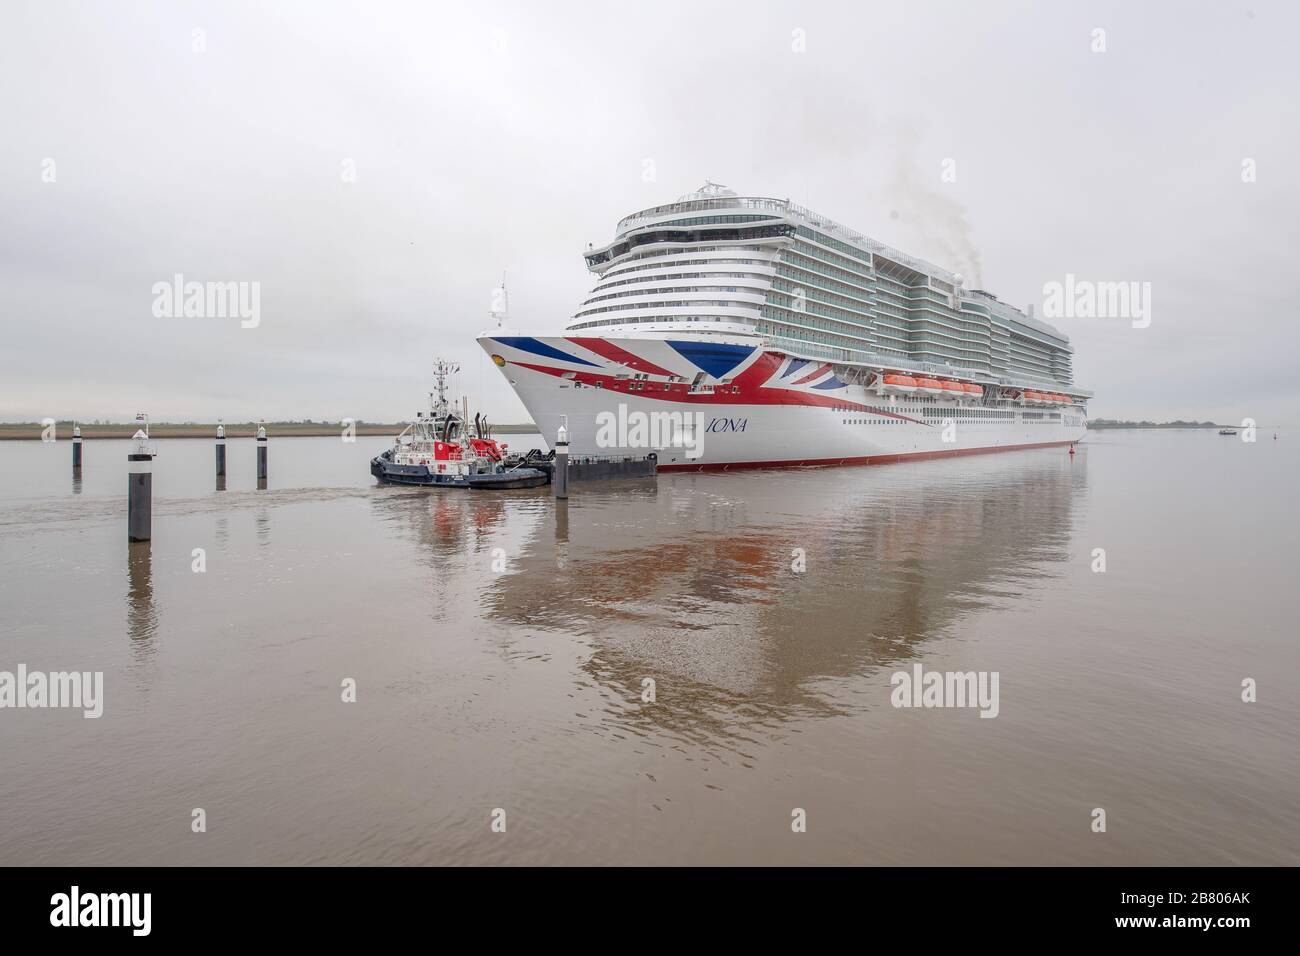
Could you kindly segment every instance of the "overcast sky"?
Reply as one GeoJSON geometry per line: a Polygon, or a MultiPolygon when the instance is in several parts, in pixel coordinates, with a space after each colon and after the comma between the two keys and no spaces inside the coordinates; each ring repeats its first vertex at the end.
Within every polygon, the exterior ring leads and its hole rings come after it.
{"type": "Polygon", "coordinates": [[[787,197],[901,249],[971,275],[1006,302],[1043,305],[1043,283],[1078,278],[1152,283],[1151,326],[1112,319],[1057,320],[1075,344],[1076,383],[1095,390],[1092,417],[1206,418],[1300,425],[1296,258],[1300,245],[1300,74],[1296,3],[803,2],[677,3],[69,3],[6,1],[0,11],[0,420],[127,418],[144,409],[156,420],[407,418],[422,401],[434,355],[464,361],[463,385],[498,422],[523,420],[522,408],[472,339],[487,326],[491,289],[507,272],[513,326],[525,332],[557,331],[593,284],[581,256],[587,242],[606,243],[623,214],[677,198],[710,178],[745,194],[787,197]],[[260,326],[245,330],[235,318],[155,317],[153,285],[180,272],[187,280],[260,282],[260,326]],[[1244,159],[1255,161],[1256,182],[1243,182],[1244,159]]]}

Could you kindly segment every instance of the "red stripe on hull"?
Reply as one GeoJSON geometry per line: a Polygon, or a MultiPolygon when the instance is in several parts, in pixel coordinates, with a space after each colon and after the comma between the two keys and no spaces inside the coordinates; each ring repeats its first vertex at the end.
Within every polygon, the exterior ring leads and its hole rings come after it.
{"type": "Polygon", "coordinates": [[[790,467],[882,464],[976,454],[1063,446],[1077,444],[1071,440],[996,446],[887,455],[801,460],[789,460],[704,464],[658,464],[658,471],[714,471],[790,467]]]}
{"type": "Polygon", "coordinates": [[[567,341],[574,343],[604,358],[635,370],[652,374],[674,377],[675,373],[636,355],[604,339],[588,337],[567,337],[567,341]]]}

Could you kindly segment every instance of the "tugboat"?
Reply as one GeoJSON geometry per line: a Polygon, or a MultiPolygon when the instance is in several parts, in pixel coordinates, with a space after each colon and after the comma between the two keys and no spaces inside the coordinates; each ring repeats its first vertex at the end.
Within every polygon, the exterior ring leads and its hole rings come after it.
{"type": "Polygon", "coordinates": [[[1219,435],[1224,436],[1232,436],[1238,434],[1237,430],[1232,428],[1221,428],[1218,432],[1219,435]]]}
{"type": "Polygon", "coordinates": [[[549,471],[523,464],[534,460],[508,456],[507,445],[494,440],[485,418],[476,413],[472,423],[466,420],[467,413],[458,414],[448,398],[447,378],[459,371],[459,366],[439,359],[435,363],[435,392],[429,393],[430,407],[427,412],[417,412],[416,419],[399,434],[393,447],[371,460],[371,473],[380,483],[448,488],[465,488],[485,490],[535,487],[548,483],[549,471]]]}

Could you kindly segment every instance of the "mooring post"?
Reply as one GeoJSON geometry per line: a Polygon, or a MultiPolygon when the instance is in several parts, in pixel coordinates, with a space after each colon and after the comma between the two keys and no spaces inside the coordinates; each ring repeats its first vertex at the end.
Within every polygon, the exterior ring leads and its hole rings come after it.
{"type": "Polygon", "coordinates": [[[556,453],[554,466],[553,483],[554,496],[558,499],[568,499],[568,478],[569,446],[567,429],[565,424],[561,424],[558,431],[555,449],[556,453]]]}
{"type": "Polygon", "coordinates": [[[257,457],[257,477],[259,481],[266,481],[268,473],[268,441],[265,427],[263,423],[258,426],[256,437],[257,457]]]}
{"type": "Polygon", "coordinates": [[[226,442],[224,426],[219,418],[216,436],[215,454],[216,478],[224,478],[226,475],[226,442]]]}
{"type": "Polygon", "coordinates": [[[133,437],[133,442],[128,457],[128,541],[148,541],[151,537],[152,461],[155,453],[149,441],[147,417],[142,413],[137,416],[137,421],[142,424],[133,437]]]}
{"type": "Polygon", "coordinates": [[[74,474],[80,474],[82,467],[82,440],[81,431],[79,425],[74,425],[72,444],[72,466],[74,474]]]}

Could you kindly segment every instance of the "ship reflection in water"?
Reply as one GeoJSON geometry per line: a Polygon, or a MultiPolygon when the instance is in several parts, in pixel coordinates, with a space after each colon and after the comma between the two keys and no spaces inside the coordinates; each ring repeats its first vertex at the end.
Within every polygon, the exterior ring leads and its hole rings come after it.
{"type": "Polygon", "coordinates": [[[512,627],[547,628],[585,638],[592,650],[582,670],[629,700],[639,702],[646,677],[656,682],[656,705],[610,713],[633,724],[664,725],[736,748],[752,724],[851,710],[851,702],[827,683],[910,660],[967,613],[1022,598],[1067,559],[1072,505],[1086,484],[1086,470],[1054,454],[1010,467],[991,462],[956,480],[951,473],[815,470],[731,476],[725,486],[709,476],[672,476],[656,486],[596,487],[559,506],[556,541],[550,543],[540,527],[529,536],[511,573],[495,575],[483,595],[489,619],[512,627]]]}

